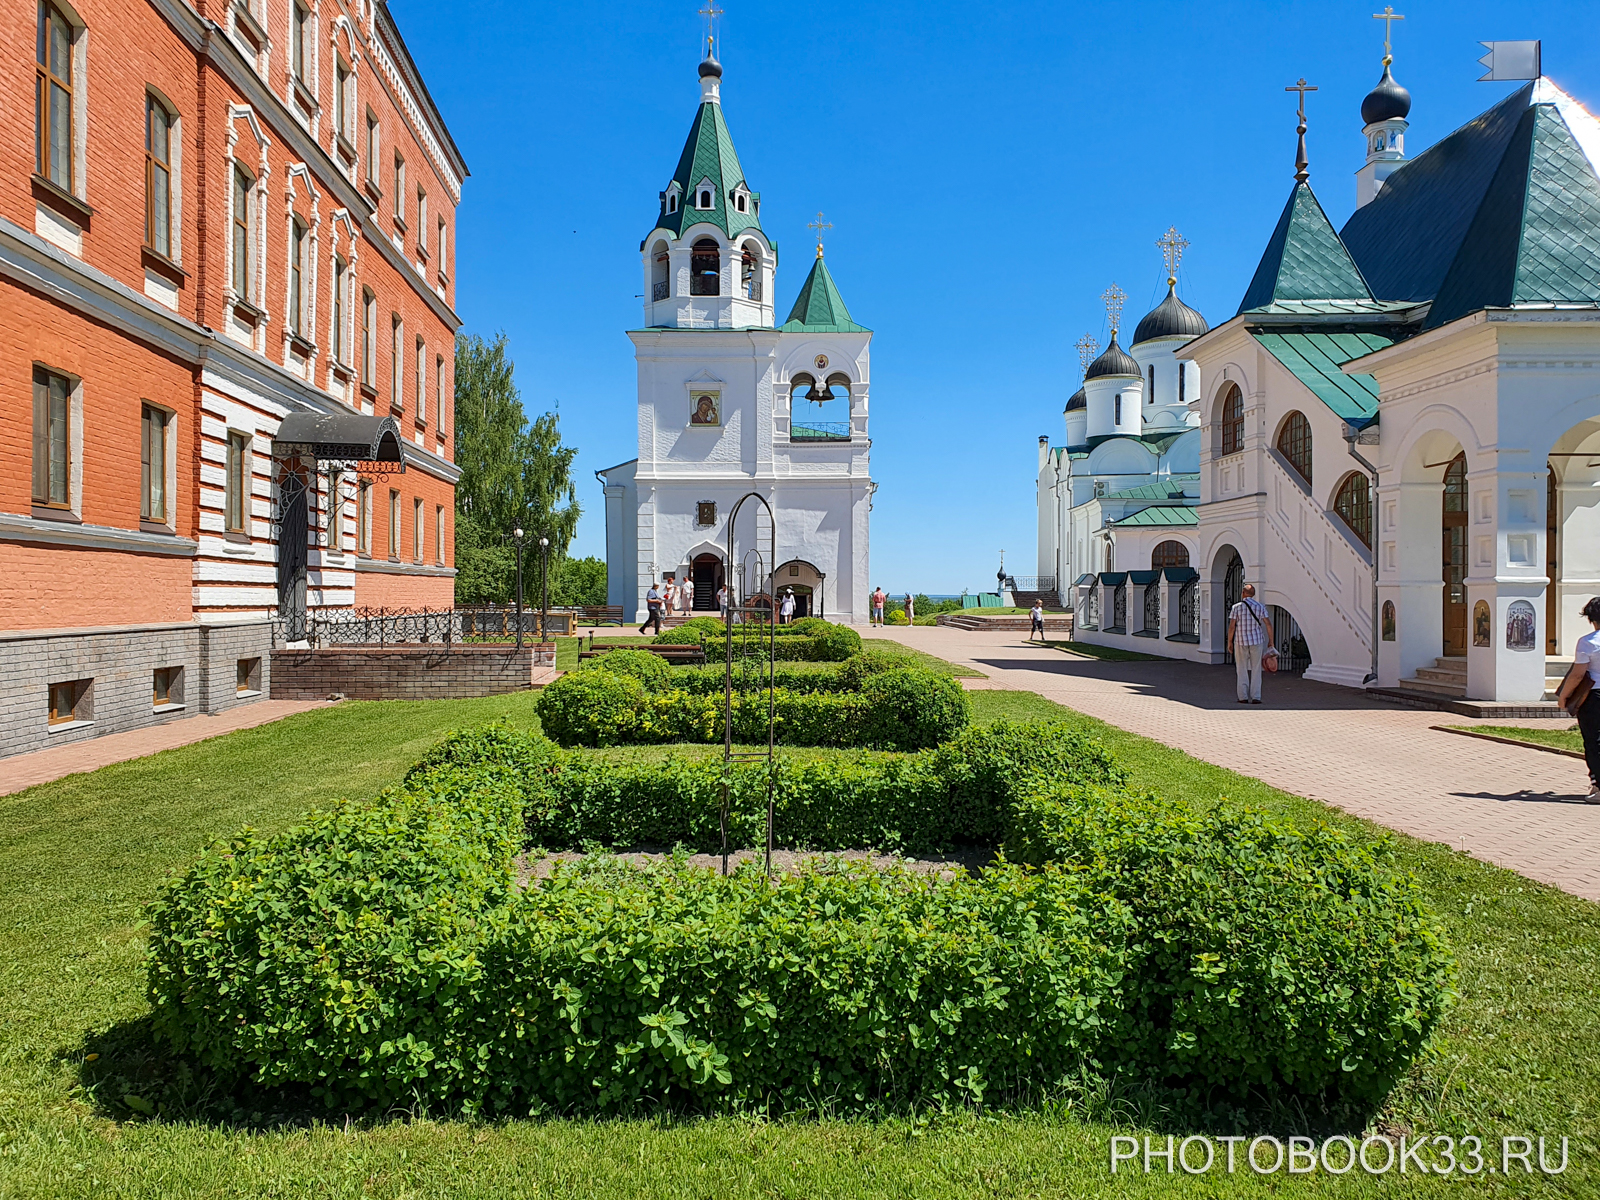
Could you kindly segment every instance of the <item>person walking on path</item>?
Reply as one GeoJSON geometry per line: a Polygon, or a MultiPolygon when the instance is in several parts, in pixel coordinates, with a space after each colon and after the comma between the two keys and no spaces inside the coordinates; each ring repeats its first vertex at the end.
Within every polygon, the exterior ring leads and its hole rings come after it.
{"type": "Polygon", "coordinates": [[[653,581],[646,595],[647,616],[639,631],[642,635],[653,623],[656,635],[661,633],[661,612],[662,602],[661,593],[653,581]]]}
{"type": "Polygon", "coordinates": [[[727,596],[728,595],[726,585],[718,586],[716,594],[716,606],[719,615],[725,623],[728,619],[727,596]]]}
{"type": "Polygon", "coordinates": [[[911,593],[907,592],[904,600],[905,612],[908,626],[915,625],[914,603],[914,599],[911,593]]]}
{"type": "Polygon", "coordinates": [[[1558,703],[1576,718],[1581,736],[1591,783],[1586,799],[1588,804],[1600,804],[1600,691],[1594,687],[1600,683],[1600,597],[1592,597],[1582,608],[1581,615],[1591,623],[1593,631],[1580,637],[1576,645],[1573,665],[1557,692],[1558,703]]]}
{"type": "Polygon", "coordinates": [[[1270,616],[1265,607],[1255,597],[1254,584],[1245,584],[1242,590],[1242,599],[1231,608],[1227,630],[1227,648],[1235,657],[1238,703],[1262,704],[1262,676],[1266,658],[1276,656],[1267,631],[1270,616]]]}
{"type": "Polygon", "coordinates": [[[1038,633],[1040,642],[1045,642],[1044,613],[1041,600],[1036,599],[1030,611],[1031,627],[1028,640],[1032,642],[1034,633],[1038,633]]]}
{"type": "Polygon", "coordinates": [[[886,600],[886,596],[879,585],[875,590],[870,598],[871,606],[871,615],[870,624],[878,626],[884,626],[884,611],[886,600]]]}
{"type": "Polygon", "coordinates": [[[781,601],[779,611],[781,623],[786,625],[791,623],[796,607],[796,602],[792,589],[786,589],[781,601]]]}
{"type": "Polygon", "coordinates": [[[673,616],[677,590],[672,576],[668,576],[662,587],[662,610],[665,617],[673,616]]]}

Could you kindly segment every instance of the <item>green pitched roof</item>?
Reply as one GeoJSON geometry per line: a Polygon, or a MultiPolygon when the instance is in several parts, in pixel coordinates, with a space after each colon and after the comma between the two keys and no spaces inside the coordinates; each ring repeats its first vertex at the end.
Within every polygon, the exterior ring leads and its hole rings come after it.
{"type": "Polygon", "coordinates": [[[1161,482],[1139,485],[1109,493],[1102,499],[1135,499],[1168,500],[1186,492],[1185,485],[1190,483],[1199,484],[1199,475],[1174,475],[1161,482]]]}
{"type": "MultiPolygon", "coordinates": [[[[1490,183],[1432,304],[1424,327],[1433,328],[1485,307],[1600,303],[1600,179],[1556,102],[1533,103],[1523,111],[1490,183]]],[[[1570,119],[1596,124],[1585,114],[1572,113],[1570,119]]],[[[1598,131],[1591,128],[1583,132],[1593,138],[1598,131]]]]}
{"type": "Polygon", "coordinates": [[[871,332],[853,321],[823,259],[819,253],[787,319],[779,329],[792,332],[871,332]]]}
{"type": "Polygon", "coordinates": [[[1354,262],[1307,183],[1297,182],[1284,208],[1239,309],[1239,313],[1264,310],[1279,302],[1293,301],[1370,300],[1374,299],[1354,262]]]}
{"type": "Polygon", "coordinates": [[[1341,418],[1359,427],[1368,423],[1378,410],[1378,384],[1372,375],[1344,373],[1340,368],[1343,363],[1387,347],[1394,343],[1392,338],[1366,333],[1278,333],[1253,331],[1254,338],[1341,418]]]}
{"type": "Polygon", "coordinates": [[[1109,523],[1118,526],[1193,526],[1198,524],[1198,515],[1196,507],[1178,506],[1153,506],[1109,523]]]}
{"type": "Polygon", "coordinates": [[[739,213],[730,202],[733,191],[742,183],[748,188],[720,104],[708,100],[700,105],[672,178],[681,189],[678,211],[671,214],[665,213],[664,202],[652,227],[680,234],[684,228],[707,221],[721,228],[731,238],[747,228],[761,229],[758,218],[759,193],[753,193],[746,213],[739,213]],[[714,205],[709,209],[699,209],[691,206],[695,188],[706,178],[715,186],[714,205]]]}

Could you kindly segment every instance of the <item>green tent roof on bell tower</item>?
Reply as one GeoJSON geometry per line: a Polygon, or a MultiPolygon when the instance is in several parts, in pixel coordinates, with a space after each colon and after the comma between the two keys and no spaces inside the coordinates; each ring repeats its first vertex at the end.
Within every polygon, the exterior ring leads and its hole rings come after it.
{"type": "Polygon", "coordinates": [[[787,319],[779,329],[790,332],[871,332],[867,328],[854,322],[826,265],[819,246],[818,255],[787,319]]]}
{"type": "MultiPolygon", "coordinates": [[[[668,230],[679,236],[685,228],[704,222],[718,226],[732,239],[745,229],[761,230],[758,214],[760,193],[751,192],[746,212],[738,212],[733,202],[733,193],[742,185],[749,190],[718,99],[706,98],[699,107],[672,178],[680,190],[678,210],[668,214],[663,203],[651,228],[668,230]],[[712,206],[704,209],[695,206],[697,187],[707,179],[713,186],[712,206]]],[[[702,68],[714,65],[719,78],[722,70],[709,56],[702,68]]]]}

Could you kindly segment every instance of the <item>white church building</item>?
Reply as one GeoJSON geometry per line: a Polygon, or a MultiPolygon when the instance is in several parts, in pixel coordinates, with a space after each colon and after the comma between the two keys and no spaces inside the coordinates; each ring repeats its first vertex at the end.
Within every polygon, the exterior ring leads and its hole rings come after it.
{"type": "Polygon", "coordinates": [[[645,300],[643,327],[629,331],[637,363],[638,458],[596,473],[604,484],[609,603],[642,622],[647,589],[670,578],[691,588],[693,610],[712,610],[724,582],[742,601],[794,591],[798,614],[862,623],[868,616],[869,515],[873,490],[869,460],[870,331],[852,320],[825,262],[819,237],[815,261],[784,323],[775,321],[777,246],[760,225],[761,196],[745,180],[719,101],[722,68],[710,52],[699,67],[701,102],[674,173],[660,196],[654,226],[640,245],[645,300]],[[729,519],[740,500],[753,492],[763,500],[742,505],[729,559],[729,519]]]}
{"type": "Polygon", "coordinates": [[[1236,315],[1216,328],[1199,327],[1154,362],[1159,404],[1161,370],[1189,384],[1184,433],[1157,454],[1146,432],[1128,424],[1129,398],[1148,385],[1137,336],[1130,362],[1106,353],[1088,370],[1082,410],[1067,406],[1067,446],[1040,448],[1040,574],[1055,569],[1083,640],[1208,663],[1226,662],[1226,615],[1246,581],[1273,610],[1275,639],[1287,664],[1323,681],[1517,705],[1539,702],[1587,625],[1577,610],[1600,586],[1600,122],[1547,78],[1534,78],[1427,150],[1406,155],[1410,95],[1394,81],[1386,54],[1382,79],[1360,104],[1365,157],[1353,215],[1336,231],[1309,185],[1303,109],[1295,183],[1236,315]],[[1122,419],[1107,420],[1105,394],[1122,397],[1122,419]],[[1175,453],[1191,437],[1192,458],[1175,453]]]}

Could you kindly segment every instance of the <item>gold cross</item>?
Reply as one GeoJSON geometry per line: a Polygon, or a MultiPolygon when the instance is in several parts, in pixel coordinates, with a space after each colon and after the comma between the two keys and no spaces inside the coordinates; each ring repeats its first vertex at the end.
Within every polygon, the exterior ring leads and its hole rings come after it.
{"type": "Polygon", "coordinates": [[[1080,374],[1086,375],[1087,368],[1095,359],[1099,350],[1099,345],[1097,339],[1091,335],[1086,333],[1075,344],[1080,360],[1080,374]]]}
{"type": "Polygon", "coordinates": [[[815,220],[806,226],[815,230],[817,238],[817,257],[823,257],[823,240],[824,232],[833,228],[833,224],[824,220],[823,212],[819,211],[815,220]]]}
{"type": "Polygon", "coordinates": [[[1189,244],[1172,225],[1161,238],[1157,240],[1156,245],[1162,251],[1165,264],[1167,268],[1169,286],[1175,285],[1177,272],[1184,251],[1189,244]]]}
{"type": "Polygon", "coordinates": [[[716,6],[716,0],[708,0],[707,6],[699,10],[699,14],[706,18],[707,36],[708,47],[707,52],[709,58],[713,56],[715,33],[715,21],[723,14],[723,10],[716,6]]]}
{"type": "Polygon", "coordinates": [[[1114,282],[1103,294],[1101,298],[1106,307],[1112,335],[1114,340],[1120,325],[1120,319],[1126,295],[1114,282]]]}
{"type": "Polygon", "coordinates": [[[1392,52],[1391,41],[1393,21],[1406,19],[1403,15],[1395,14],[1392,6],[1387,6],[1382,14],[1373,14],[1373,19],[1385,20],[1384,66],[1388,66],[1392,61],[1392,52]]]}
{"type": "Polygon", "coordinates": [[[1308,85],[1306,80],[1302,77],[1295,84],[1285,87],[1286,92],[1299,92],[1298,120],[1301,125],[1305,124],[1304,98],[1306,92],[1313,92],[1318,90],[1317,86],[1308,85]]]}

